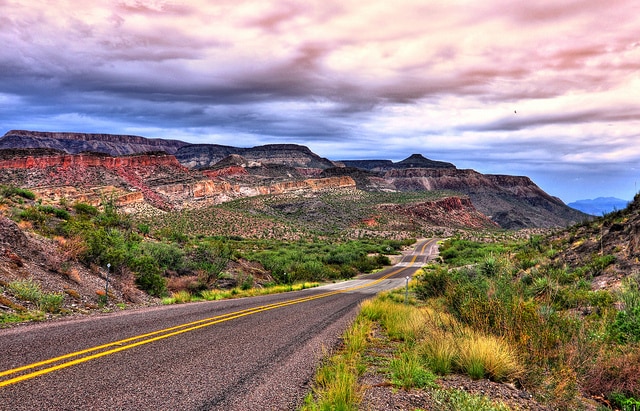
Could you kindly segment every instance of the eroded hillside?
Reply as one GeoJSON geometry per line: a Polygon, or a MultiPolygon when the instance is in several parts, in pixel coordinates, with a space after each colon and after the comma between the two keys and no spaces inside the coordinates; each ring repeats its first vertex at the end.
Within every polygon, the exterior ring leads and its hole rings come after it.
{"type": "MultiPolygon", "coordinates": [[[[459,170],[452,164],[428,159],[420,154],[414,154],[402,161],[396,163],[386,160],[364,160],[335,162],[317,155],[306,147],[293,144],[276,144],[247,148],[242,148],[210,144],[190,144],[173,140],[151,139],[135,136],[117,136],[98,134],[56,133],[21,131],[10,131],[0,139],[0,148],[12,148],[4,156],[20,156],[33,158],[5,163],[4,182],[19,185],[25,182],[31,187],[60,187],[67,181],[67,191],[81,183],[86,188],[93,181],[101,181],[92,187],[107,186],[117,187],[129,192],[129,197],[122,197],[122,203],[134,203],[140,200],[140,192],[145,202],[162,209],[176,209],[215,204],[239,198],[274,193],[314,191],[325,187],[338,188],[354,187],[365,191],[398,192],[450,190],[469,198],[476,209],[488,216],[503,228],[510,229],[565,226],[590,218],[584,214],[568,207],[558,199],[550,196],[526,177],[491,175],[484,175],[471,170],[459,170]],[[133,153],[137,160],[127,160],[130,164],[121,166],[116,172],[115,181],[112,173],[80,167],[85,160],[69,156],[61,162],[63,169],[72,173],[75,165],[76,176],[60,175],[57,181],[51,177],[57,172],[45,164],[54,160],[42,160],[44,156],[53,157],[52,149],[72,154],[88,150],[101,152],[110,157],[133,153]],[[152,162],[143,169],[139,167],[149,155],[142,153],[150,150],[163,150],[168,153],[175,153],[177,160],[156,153],[154,159],[172,163],[167,170],[152,162]],[[50,152],[21,152],[16,147],[45,149],[50,152]],[[47,168],[47,172],[30,176],[28,170],[47,168]],[[317,180],[321,178],[330,178],[334,180],[317,180]],[[184,169],[177,168],[177,161],[184,169]]],[[[117,165],[120,160],[103,160],[117,165]]],[[[95,154],[81,157],[100,157],[95,154]]]]}
{"type": "Polygon", "coordinates": [[[640,274],[640,195],[636,195],[634,199],[625,209],[612,212],[599,218],[576,225],[567,230],[562,231],[556,236],[555,241],[561,243],[564,251],[555,258],[559,264],[588,266],[592,267],[590,275],[593,275],[593,288],[598,289],[618,288],[623,278],[640,274]]]}

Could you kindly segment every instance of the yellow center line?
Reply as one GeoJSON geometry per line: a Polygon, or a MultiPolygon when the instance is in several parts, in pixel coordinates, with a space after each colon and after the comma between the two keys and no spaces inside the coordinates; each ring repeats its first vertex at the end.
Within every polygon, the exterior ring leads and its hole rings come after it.
{"type": "MultiPolygon", "coordinates": [[[[352,291],[375,285],[410,267],[401,267],[374,281],[340,290],[333,291],[313,296],[303,297],[283,302],[269,304],[224,314],[175,326],[85,349],[42,361],[18,367],[0,372],[0,377],[6,376],[52,364],[75,357],[81,357],[75,359],[25,374],[0,382],[0,387],[7,386],[48,373],[136,347],[199,329],[246,316],[270,310],[314,300],[352,291]],[[94,354],[82,357],[82,355],[91,353],[101,351],[94,354]]],[[[413,255],[410,265],[416,261],[418,255],[413,255]]],[[[423,253],[429,242],[425,242],[421,249],[423,253]]]]}

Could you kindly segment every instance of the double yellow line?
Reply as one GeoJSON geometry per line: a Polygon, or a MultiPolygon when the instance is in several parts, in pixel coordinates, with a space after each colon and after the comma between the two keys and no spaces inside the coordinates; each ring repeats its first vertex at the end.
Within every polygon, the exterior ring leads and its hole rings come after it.
{"type": "MultiPolygon", "coordinates": [[[[93,347],[0,372],[0,378],[16,376],[0,381],[0,388],[56,371],[132,348],[224,322],[250,315],[287,306],[314,300],[352,291],[375,285],[410,267],[401,267],[374,281],[356,286],[307,297],[303,297],[283,302],[269,304],[220,315],[155,331],[93,347]]],[[[429,242],[425,242],[421,250],[422,254],[429,242]]],[[[417,255],[412,257],[411,264],[415,262],[417,255]]]]}

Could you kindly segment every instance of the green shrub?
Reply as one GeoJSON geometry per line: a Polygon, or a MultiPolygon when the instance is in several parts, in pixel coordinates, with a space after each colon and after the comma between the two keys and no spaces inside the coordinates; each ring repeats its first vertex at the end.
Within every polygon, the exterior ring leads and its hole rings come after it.
{"type": "Polygon", "coordinates": [[[62,306],[64,299],[64,294],[60,293],[43,293],[40,297],[36,303],[39,309],[43,311],[51,313],[55,313],[59,312],[62,306]]]}
{"type": "Polygon", "coordinates": [[[96,224],[102,227],[109,228],[115,228],[130,229],[132,225],[130,218],[127,214],[122,213],[118,212],[114,202],[112,201],[103,202],[103,212],[97,214],[93,219],[96,224]]]}
{"type": "Polygon", "coordinates": [[[41,224],[46,221],[46,217],[44,213],[37,207],[29,207],[19,212],[19,219],[25,220],[33,222],[37,224],[41,224]]]}
{"type": "Polygon", "coordinates": [[[592,260],[590,264],[594,271],[594,275],[598,275],[607,267],[612,264],[616,261],[616,256],[612,255],[607,254],[607,255],[598,256],[598,255],[592,257],[592,260]]]}
{"type": "Polygon", "coordinates": [[[15,195],[16,195],[23,198],[31,200],[35,200],[35,195],[32,191],[25,189],[12,186],[8,186],[10,187],[4,187],[2,191],[2,194],[6,197],[11,197],[15,195]]]}
{"type": "Polygon", "coordinates": [[[638,281],[634,278],[629,278],[623,285],[620,295],[620,299],[624,306],[622,310],[617,313],[615,320],[610,327],[610,333],[615,340],[621,343],[636,342],[640,342],[640,289],[638,281]]]}
{"type": "Polygon", "coordinates": [[[609,395],[609,399],[616,405],[619,406],[622,411],[636,411],[640,410],[640,400],[632,397],[628,397],[621,393],[614,393],[609,395]]]}
{"type": "Polygon", "coordinates": [[[124,264],[128,254],[125,237],[120,230],[113,228],[106,229],[101,227],[83,234],[86,236],[86,243],[87,247],[82,257],[86,263],[93,263],[99,266],[105,266],[108,262],[115,269],[124,264]]]}
{"type": "Polygon", "coordinates": [[[53,215],[59,218],[64,220],[68,220],[71,217],[68,211],[49,205],[44,205],[46,206],[41,206],[39,207],[40,211],[44,212],[44,213],[53,215]]]}
{"type": "Polygon", "coordinates": [[[254,281],[254,277],[251,275],[247,275],[242,281],[240,286],[241,290],[245,291],[250,289],[253,288],[254,281]]]}
{"type": "Polygon", "coordinates": [[[31,279],[21,280],[13,281],[8,284],[8,287],[17,298],[26,301],[37,302],[40,298],[42,292],[40,284],[35,281],[31,279]]]}
{"type": "Polygon", "coordinates": [[[231,259],[233,252],[232,248],[228,244],[221,242],[215,241],[213,242],[205,242],[197,244],[195,248],[188,252],[185,264],[192,269],[201,272],[201,282],[206,286],[214,282],[223,271],[231,259]]]}
{"type": "Polygon", "coordinates": [[[17,298],[35,303],[39,310],[52,313],[55,313],[59,311],[64,300],[64,294],[60,293],[44,293],[41,288],[40,284],[31,279],[25,280],[13,281],[8,284],[8,287],[17,298]]]}
{"type": "Polygon", "coordinates": [[[185,263],[184,258],[184,251],[176,245],[148,241],[141,244],[141,249],[142,253],[151,256],[157,263],[160,267],[177,271],[181,269],[185,263]]]}
{"type": "Polygon", "coordinates": [[[418,297],[418,298],[425,299],[443,296],[446,292],[449,281],[449,273],[446,267],[440,267],[438,266],[425,272],[417,278],[417,284],[415,287],[415,291],[418,297]]]}
{"type": "Polygon", "coordinates": [[[537,297],[544,299],[553,299],[559,290],[559,286],[555,280],[549,277],[543,276],[545,277],[538,277],[533,280],[533,284],[531,286],[532,293],[537,297]]]}
{"type": "Polygon", "coordinates": [[[86,203],[74,203],[73,208],[78,214],[86,216],[96,216],[99,214],[99,210],[97,208],[86,203]]]}
{"type": "Polygon", "coordinates": [[[487,257],[481,262],[480,267],[480,272],[487,277],[493,277],[497,275],[500,268],[500,264],[495,257],[491,255],[491,256],[487,257]]]}
{"type": "Polygon", "coordinates": [[[151,295],[160,297],[166,295],[167,291],[167,280],[161,274],[161,270],[156,261],[151,256],[143,255],[134,259],[131,264],[131,268],[134,270],[136,279],[136,284],[143,290],[151,295]]]}
{"type": "Polygon", "coordinates": [[[404,389],[417,388],[423,388],[435,386],[435,376],[427,369],[423,367],[418,356],[412,351],[404,351],[398,356],[392,359],[389,366],[391,374],[391,379],[393,384],[404,389]]]}

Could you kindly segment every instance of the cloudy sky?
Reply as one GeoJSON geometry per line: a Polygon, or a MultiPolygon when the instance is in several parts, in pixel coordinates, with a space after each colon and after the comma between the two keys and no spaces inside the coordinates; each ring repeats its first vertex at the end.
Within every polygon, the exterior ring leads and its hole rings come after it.
{"type": "Polygon", "coordinates": [[[567,201],[604,196],[632,199],[640,179],[640,33],[640,3],[636,0],[419,0],[348,0],[82,1],[0,0],[0,135],[11,129],[129,134],[246,147],[271,143],[298,143],[329,159],[403,159],[414,153],[485,173],[530,176],[542,189],[567,201]]]}

